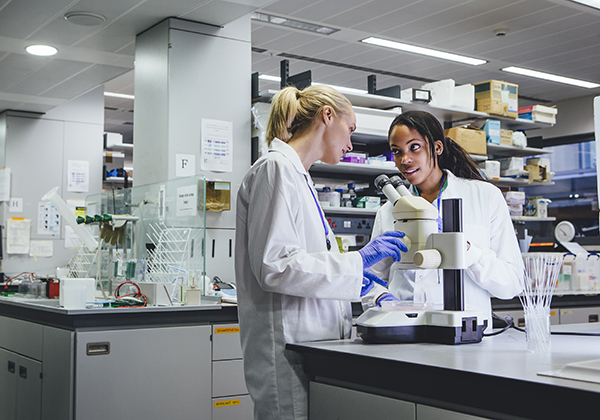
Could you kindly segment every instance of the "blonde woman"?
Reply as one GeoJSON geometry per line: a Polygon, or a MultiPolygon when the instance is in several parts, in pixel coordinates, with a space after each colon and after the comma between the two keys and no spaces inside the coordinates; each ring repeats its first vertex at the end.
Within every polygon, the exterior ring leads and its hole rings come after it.
{"type": "Polygon", "coordinates": [[[345,152],[352,150],[351,135],[356,128],[356,119],[350,103],[343,95],[328,86],[316,85],[300,91],[294,87],[286,87],[273,98],[266,138],[271,150],[256,162],[246,175],[239,190],[237,204],[235,268],[238,293],[238,312],[247,386],[255,405],[255,419],[307,419],[307,381],[299,356],[285,349],[285,343],[349,338],[351,331],[351,301],[363,299],[363,304],[374,304],[379,301],[394,299],[385,288],[375,283],[379,280],[366,269],[387,256],[399,262],[401,250],[407,251],[400,239],[405,234],[398,232],[385,233],[357,252],[339,253],[333,234],[320,207],[308,169],[318,160],[331,164],[338,163],[345,152]]]}

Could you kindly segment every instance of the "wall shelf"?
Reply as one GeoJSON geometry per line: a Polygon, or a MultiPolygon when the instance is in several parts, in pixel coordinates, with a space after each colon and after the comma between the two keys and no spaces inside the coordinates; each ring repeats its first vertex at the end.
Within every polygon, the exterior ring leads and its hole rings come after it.
{"type": "Polygon", "coordinates": [[[555,221],[557,219],[554,217],[543,217],[523,216],[511,216],[512,221],[519,221],[526,222],[530,221],[551,222],[555,221]]]}
{"type": "Polygon", "coordinates": [[[336,214],[353,215],[357,215],[372,216],[376,215],[376,214],[379,209],[369,209],[350,207],[324,207],[323,210],[326,215],[336,214]]]}
{"type": "Polygon", "coordinates": [[[489,180],[493,184],[498,186],[515,187],[520,187],[543,186],[550,186],[555,184],[551,181],[534,181],[530,182],[526,179],[504,178],[500,177],[502,178],[489,180]]]}
{"type": "MultiPolygon", "coordinates": [[[[393,98],[379,95],[355,93],[351,94],[342,92],[354,106],[381,109],[388,109],[409,104],[411,103],[397,98],[393,98]]],[[[260,102],[269,102],[278,91],[278,90],[259,91],[259,97],[254,100],[260,102]]]]}
{"type": "Polygon", "coordinates": [[[554,151],[537,148],[527,147],[524,148],[513,146],[499,144],[487,143],[487,151],[488,155],[505,156],[511,156],[522,157],[538,155],[547,154],[552,154],[554,151]]]}
{"type": "Polygon", "coordinates": [[[398,174],[401,172],[394,166],[374,165],[350,163],[346,162],[341,162],[335,165],[330,165],[319,161],[312,165],[310,169],[312,171],[323,173],[338,174],[348,174],[373,175],[375,176],[383,173],[388,174],[398,174]]]}

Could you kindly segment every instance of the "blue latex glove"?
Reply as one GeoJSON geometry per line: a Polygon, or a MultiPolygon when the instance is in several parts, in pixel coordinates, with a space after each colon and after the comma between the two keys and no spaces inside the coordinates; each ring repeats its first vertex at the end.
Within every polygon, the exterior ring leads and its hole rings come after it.
{"type": "Polygon", "coordinates": [[[382,302],[387,301],[398,301],[400,300],[390,293],[385,293],[377,299],[377,306],[382,306],[382,302]]]}
{"type": "Polygon", "coordinates": [[[401,251],[406,252],[408,251],[407,246],[399,239],[405,236],[404,232],[392,231],[388,231],[373,239],[358,251],[363,259],[363,267],[367,268],[387,257],[392,257],[395,262],[401,261],[401,251]]]}
{"type": "Polygon", "coordinates": [[[374,283],[377,283],[387,288],[388,283],[369,271],[368,269],[363,269],[363,284],[360,296],[362,297],[374,288],[374,283]]]}

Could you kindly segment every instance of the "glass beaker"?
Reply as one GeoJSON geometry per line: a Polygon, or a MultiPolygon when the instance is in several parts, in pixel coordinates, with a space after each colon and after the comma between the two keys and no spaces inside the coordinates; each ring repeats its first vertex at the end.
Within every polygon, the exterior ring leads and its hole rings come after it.
{"type": "Polygon", "coordinates": [[[551,334],[550,325],[550,313],[541,312],[543,313],[539,313],[529,314],[525,313],[525,326],[526,334],[527,350],[534,353],[542,353],[550,351],[550,338],[551,334]]]}

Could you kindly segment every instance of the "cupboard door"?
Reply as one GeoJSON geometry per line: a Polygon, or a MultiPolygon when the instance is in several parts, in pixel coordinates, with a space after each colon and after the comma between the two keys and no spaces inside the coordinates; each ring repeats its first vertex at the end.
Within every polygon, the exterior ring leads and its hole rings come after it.
{"type": "Polygon", "coordinates": [[[16,420],[16,397],[17,393],[16,382],[18,365],[16,354],[0,348],[0,419],[5,420],[16,420]]]}
{"type": "Polygon", "coordinates": [[[16,419],[21,420],[41,420],[41,402],[42,380],[41,376],[42,370],[42,363],[25,357],[19,356],[17,370],[15,373],[16,377],[16,419]]]}

